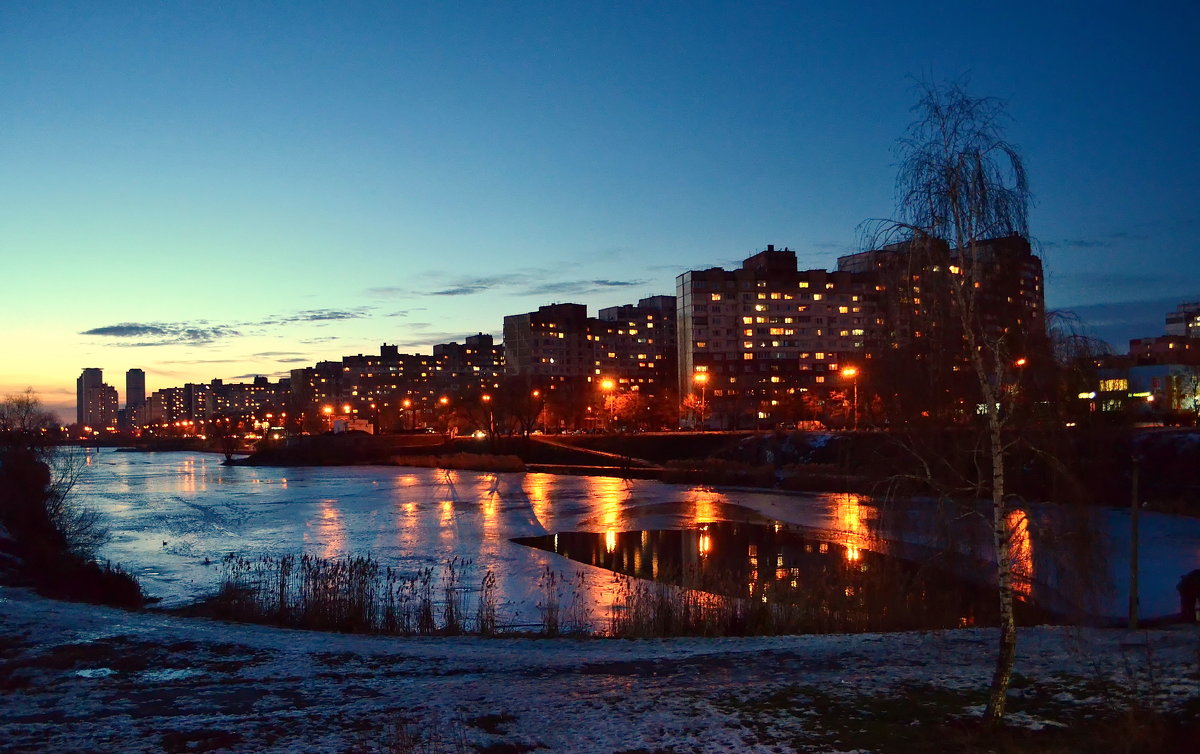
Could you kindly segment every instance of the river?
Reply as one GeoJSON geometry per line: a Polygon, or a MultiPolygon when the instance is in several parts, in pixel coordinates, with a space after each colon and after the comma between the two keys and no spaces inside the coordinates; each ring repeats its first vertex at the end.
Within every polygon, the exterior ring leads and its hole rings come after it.
{"type": "MultiPolygon", "coordinates": [[[[472,561],[478,575],[488,569],[496,573],[502,613],[515,624],[536,622],[537,578],[547,568],[569,575],[599,612],[612,599],[612,573],[510,540],[571,531],[615,533],[641,530],[694,529],[716,521],[780,523],[823,531],[830,541],[854,550],[880,545],[870,533],[896,525],[866,497],[825,493],[798,495],[665,484],[656,481],[525,473],[498,474],[395,467],[312,467],[294,468],[223,466],[219,455],[196,453],[137,453],[91,450],[74,492],[78,500],[103,512],[114,536],[101,555],[135,572],[147,593],[172,606],[214,592],[221,579],[220,559],[232,552],[248,556],[306,553],[328,557],[366,554],[405,572],[442,564],[454,557],[472,561]]],[[[1200,520],[1144,513],[1141,521],[1140,593],[1142,616],[1169,615],[1179,608],[1174,586],[1181,574],[1200,566],[1200,520]]],[[[1104,540],[1103,566],[1114,588],[1101,596],[1101,614],[1123,616],[1128,594],[1128,511],[1099,509],[1094,513],[1104,540]]],[[[1063,545],[1035,513],[1034,524],[1018,536],[1015,552],[1036,580],[1048,570],[1044,564],[1063,545]]],[[[910,533],[906,536],[917,542],[926,535],[910,533]]]]}

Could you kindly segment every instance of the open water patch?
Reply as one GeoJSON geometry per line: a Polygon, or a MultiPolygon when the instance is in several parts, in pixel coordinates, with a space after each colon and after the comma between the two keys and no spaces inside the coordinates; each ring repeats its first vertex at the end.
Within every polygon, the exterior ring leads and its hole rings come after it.
{"type": "MultiPolygon", "coordinates": [[[[998,621],[996,590],[961,573],[955,574],[930,562],[920,562],[883,551],[839,543],[808,530],[774,524],[715,522],[688,529],[592,532],[563,532],[511,540],[624,576],[803,614],[807,629],[820,632],[911,630],[993,625],[998,621]]],[[[1025,624],[1044,622],[1050,617],[1027,599],[1018,598],[1018,621],[1025,624]]]]}

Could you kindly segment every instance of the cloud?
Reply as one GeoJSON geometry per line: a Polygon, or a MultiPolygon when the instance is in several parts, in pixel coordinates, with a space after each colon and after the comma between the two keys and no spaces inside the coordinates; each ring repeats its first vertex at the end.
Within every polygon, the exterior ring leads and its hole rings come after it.
{"type": "Polygon", "coordinates": [[[310,361],[310,359],[305,357],[293,357],[291,358],[276,359],[278,363],[306,363],[310,361]]]}
{"type": "Polygon", "coordinates": [[[1108,248],[1121,245],[1125,242],[1134,241],[1142,241],[1148,239],[1145,235],[1123,231],[1116,231],[1094,238],[1073,238],[1042,241],[1040,245],[1044,248],[1087,249],[1108,248]]]}
{"type": "Polygon", "coordinates": [[[123,323],[89,329],[81,332],[81,335],[104,337],[130,340],[119,345],[133,347],[144,347],[182,344],[197,345],[209,343],[222,338],[241,336],[241,332],[228,326],[207,326],[206,320],[193,323],[123,323]]]}
{"type": "Polygon", "coordinates": [[[523,283],[532,276],[537,276],[536,272],[528,273],[514,273],[477,277],[462,277],[449,281],[449,285],[433,290],[423,292],[423,295],[438,296],[461,296],[474,294],[523,283]]]}
{"type": "Polygon", "coordinates": [[[366,294],[371,296],[384,297],[404,297],[414,295],[410,289],[397,286],[380,286],[366,289],[366,294]]]}
{"type": "Polygon", "coordinates": [[[841,242],[822,241],[809,244],[812,248],[824,251],[836,251],[845,253],[852,252],[856,250],[853,245],[841,242]]]}
{"type": "Polygon", "coordinates": [[[488,286],[476,285],[471,285],[467,286],[461,286],[435,291],[428,292],[428,295],[437,296],[457,296],[470,295],[481,292],[488,289],[488,286]]]}
{"type": "Polygon", "coordinates": [[[252,354],[253,357],[262,358],[282,357],[293,356],[305,356],[306,354],[302,352],[291,352],[269,351],[267,352],[263,352],[252,354]]]}
{"type": "Polygon", "coordinates": [[[167,334],[167,330],[160,326],[145,324],[126,323],[122,324],[100,327],[85,331],[79,334],[118,337],[130,337],[161,336],[167,334]]]}
{"type": "Polygon", "coordinates": [[[233,376],[225,379],[232,380],[252,380],[259,377],[273,378],[277,378],[290,376],[290,371],[275,371],[277,372],[251,373],[233,376]]]}
{"type": "Polygon", "coordinates": [[[300,323],[339,321],[366,318],[375,307],[364,306],[351,309],[324,309],[304,310],[292,313],[272,316],[266,319],[255,322],[242,323],[248,326],[273,326],[300,323]]]}
{"type": "Polygon", "coordinates": [[[582,295],[606,289],[632,287],[645,284],[642,280],[625,281],[609,280],[577,280],[575,281],[551,282],[529,287],[521,291],[522,295],[544,296],[582,295]]]}
{"type": "Polygon", "coordinates": [[[1177,296],[1150,299],[1118,301],[1059,308],[1076,316],[1083,326],[1084,334],[1098,337],[1110,343],[1121,353],[1125,352],[1130,339],[1163,335],[1165,330],[1165,315],[1186,299],[1177,296]]]}

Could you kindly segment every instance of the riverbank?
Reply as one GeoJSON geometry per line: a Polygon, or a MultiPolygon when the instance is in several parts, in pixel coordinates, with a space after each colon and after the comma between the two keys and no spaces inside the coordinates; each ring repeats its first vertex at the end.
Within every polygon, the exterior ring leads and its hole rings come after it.
{"type": "MultiPolygon", "coordinates": [[[[938,458],[940,466],[954,470],[954,495],[980,495],[970,482],[981,466],[969,429],[951,427],[882,432],[713,432],[470,438],[449,438],[438,435],[331,435],[296,437],[263,449],[237,464],[268,466],[372,465],[439,465],[439,458],[474,457],[476,462],[447,464],[451,468],[485,471],[516,470],[515,458],[526,467],[562,473],[658,479],[667,482],[793,490],[851,492],[905,497],[946,495],[947,487],[923,473],[920,458],[938,458]]],[[[1200,517],[1200,432],[1194,429],[1079,427],[1062,431],[1027,433],[1013,444],[1006,473],[1009,492],[1024,499],[1088,505],[1127,505],[1134,490],[1134,466],[1139,467],[1137,496],[1151,510],[1200,517]]]]}
{"type": "Polygon", "coordinates": [[[994,631],[981,629],[912,633],[727,639],[615,640],[438,638],[417,640],[323,634],[216,622],[50,601],[21,590],[0,588],[0,740],[14,750],[196,751],[237,750],[580,752],[651,751],[749,752],[806,751],[1183,751],[1197,733],[1198,686],[1195,625],[1139,632],[1036,627],[1021,631],[1008,728],[982,736],[974,728],[993,661],[994,631]]]}

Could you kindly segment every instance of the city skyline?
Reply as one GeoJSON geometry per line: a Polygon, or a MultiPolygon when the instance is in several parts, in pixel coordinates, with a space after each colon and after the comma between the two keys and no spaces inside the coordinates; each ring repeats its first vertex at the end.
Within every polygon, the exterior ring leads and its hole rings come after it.
{"type": "Polygon", "coordinates": [[[146,369],[148,390],[211,379],[246,380],[393,343],[417,353],[479,331],[500,336],[503,317],[553,302],[583,302],[591,311],[673,291],[676,274],[728,264],[770,244],[797,250],[801,268],[832,269],[838,255],[860,250],[858,222],[892,214],[893,146],[912,116],[913,78],[969,77],[972,94],[1003,97],[1013,118],[1007,130],[1028,163],[1036,200],[1030,225],[1046,264],[1047,305],[1078,312],[1093,332],[1122,350],[1128,338],[1162,333],[1163,317],[1182,301],[1200,298],[1200,272],[1186,264],[1198,158],[1191,141],[1200,106],[1181,94],[1199,67],[1190,43],[1200,17],[1191,6],[1144,8],[1136,15],[1084,6],[1012,10],[999,20],[983,5],[946,16],[929,6],[904,11],[725,5],[471,7],[458,13],[367,5],[344,11],[303,3],[282,14],[259,8],[8,4],[1,10],[3,71],[13,116],[0,150],[8,170],[0,185],[0,242],[11,279],[28,281],[6,295],[0,394],[32,387],[63,417],[73,414],[80,368],[146,369]]]}

